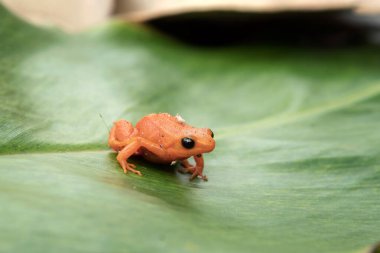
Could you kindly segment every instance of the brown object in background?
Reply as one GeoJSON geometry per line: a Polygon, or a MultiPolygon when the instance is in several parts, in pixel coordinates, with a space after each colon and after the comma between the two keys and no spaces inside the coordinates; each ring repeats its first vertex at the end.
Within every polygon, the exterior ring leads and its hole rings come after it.
{"type": "Polygon", "coordinates": [[[28,22],[38,25],[44,26],[57,27],[68,32],[78,32],[108,19],[111,14],[114,7],[114,0],[36,0],[0,0],[0,2],[10,10],[28,22]]]}
{"type": "Polygon", "coordinates": [[[355,9],[358,5],[359,1],[355,0],[259,0],[255,1],[247,0],[183,0],[179,1],[175,0],[116,0],[116,11],[129,21],[138,22],[142,22],[164,16],[168,16],[192,12],[219,11],[253,12],[262,13],[292,11],[323,11],[328,10],[355,9]]]}
{"type": "Polygon", "coordinates": [[[380,14],[380,0],[361,0],[358,5],[356,10],[357,10],[358,13],[369,14],[380,14]]]}

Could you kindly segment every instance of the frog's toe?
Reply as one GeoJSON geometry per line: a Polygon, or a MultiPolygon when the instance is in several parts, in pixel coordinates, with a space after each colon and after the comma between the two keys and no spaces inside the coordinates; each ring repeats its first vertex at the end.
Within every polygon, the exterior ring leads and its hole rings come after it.
{"type": "Polygon", "coordinates": [[[189,179],[189,181],[191,181],[195,179],[198,175],[198,173],[196,170],[191,176],[189,179]]]}
{"type": "Polygon", "coordinates": [[[136,174],[140,176],[142,176],[142,173],[140,171],[136,170],[135,171],[136,165],[129,163],[128,164],[127,170],[132,172],[132,173],[136,174]]]}
{"type": "Polygon", "coordinates": [[[197,171],[194,171],[189,179],[189,181],[191,181],[198,177],[205,181],[208,181],[208,177],[205,175],[203,175],[197,171]]]}
{"type": "Polygon", "coordinates": [[[132,164],[133,163],[128,163],[128,166],[133,169],[136,168],[136,165],[132,164]]]}
{"type": "Polygon", "coordinates": [[[179,169],[179,172],[186,174],[187,173],[193,174],[195,170],[195,167],[183,167],[185,168],[179,169]]]}
{"type": "Polygon", "coordinates": [[[142,173],[139,171],[129,167],[127,170],[131,172],[140,176],[142,176],[142,173]]]}
{"type": "Polygon", "coordinates": [[[135,169],[134,173],[140,176],[142,176],[142,173],[140,171],[136,170],[135,169]]]}

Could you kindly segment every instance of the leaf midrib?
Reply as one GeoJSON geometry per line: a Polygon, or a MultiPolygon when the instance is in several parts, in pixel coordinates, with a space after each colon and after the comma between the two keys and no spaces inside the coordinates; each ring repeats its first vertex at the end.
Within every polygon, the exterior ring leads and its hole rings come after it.
{"type": "MultiPolygon", "coordinates": [[[[338,98],[308,109],[292,113],[280,113],[272,115],[256,121],[248,122],[244,124],[221,128],[214,130],[218,133],[216,140],[226,139],[227,138],[239,134],[244,134],[257,131],[262,131],[292,123],[299,121],[303,119],[310,118],[320,115],[343,109],[353,104],[365,101],[374,97],[380,94],[380,83],[377,82],[372,85],[364,89],[358,91],[358,90],[348,95],[338,98]]],[[[63,154],[61,153],[98,152],[103,153],[108,152],[107,149],[89,149],[77,148],[77,150],[74,145],[70,147],[70,151],[59,150],[45,151],[40,150],[21,152],[6,152],[0,153],[0,156],[33,154],[52,154],[56,153],[63,154]]],[[[63,146],[68,147],[68,145],[61,145],[63,146]]],[[[85,146],[91,145],[89,144],[85,146]]]]}

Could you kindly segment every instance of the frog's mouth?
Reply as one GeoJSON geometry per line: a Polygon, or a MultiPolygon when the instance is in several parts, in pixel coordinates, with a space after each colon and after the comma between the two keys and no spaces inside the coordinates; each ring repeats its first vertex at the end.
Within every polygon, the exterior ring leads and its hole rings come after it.
{"type": "Polygon", "coordinates": [[[197,150],[193,150],[195,151],[199,151],[195,153],[200,155],[204,153],[208,153],[214,150],[215,146],[215,141],[212,139],[208,139],[208,140],[196,143],[199,145],[196,145],[197,150]]]}

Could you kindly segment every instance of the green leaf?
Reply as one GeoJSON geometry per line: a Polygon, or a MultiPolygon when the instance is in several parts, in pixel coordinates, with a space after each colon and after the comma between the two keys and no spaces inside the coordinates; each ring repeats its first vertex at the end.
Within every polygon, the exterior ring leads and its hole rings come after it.
{"type": "Polygon", "coordinates": [[[330,50],[297,48],[243,47],[205,49],[182,45],[145,28],[115,21],[81,35],[69,36],[56,31],[38,29],[25,24],[0,7],[0,252],[298,252],[355,252],[379,240],[380,224],[379,214],[380,206],[380,49],[367,47],[330,50]],[[153,112],[180,113],[191,125],[213,129],[218,147],[212,153],[205,155],[205,170],[210,182],[188,181],[189,176],[178,173],[175,168],[154,165],[134,158],[144,177],[123,173],[115,159],[115,153],[107,148],[108,129],[114,120],[124,118],[135,123],[143,116],[153,112]]]}

